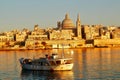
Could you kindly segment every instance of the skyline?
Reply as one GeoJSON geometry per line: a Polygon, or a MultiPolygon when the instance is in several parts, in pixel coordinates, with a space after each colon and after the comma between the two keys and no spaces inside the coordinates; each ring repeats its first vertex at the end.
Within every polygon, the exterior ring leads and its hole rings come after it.
{"type": "Polygon", "coordinates": [[[9,31],[15,29],[20,29],[27,28],[31,30],[33,29],[34,25],[38,24],[41,28],[52,27],[57,27],[57,21],[61,21],[63,20],[66,13],[68,13],[70,18],[71,18],[75,25],[77,17],[77,14],[80,14],[81,24],[85,24],[90,25],[95,24],[112,25],[120,26],[119,20],[120,22],[120,15],[119,17],[120,11],[120,4],[119,6],[120,0],[98,0],[100,1],[95,0],[89,1],[91,0],[82,0],[76,1],[68,0],[70,1],[62,0],[57,1],[55,0],[46,1],[44,0],[35,0],[37,1],[29,0],[30,1],[26,0],[27,1],[21,0],[20,1],[14,0],[9,1],[7,0],[3,0],[1,1],[0,2],[0,23],[0,32],[3,31],[9,31]]]}

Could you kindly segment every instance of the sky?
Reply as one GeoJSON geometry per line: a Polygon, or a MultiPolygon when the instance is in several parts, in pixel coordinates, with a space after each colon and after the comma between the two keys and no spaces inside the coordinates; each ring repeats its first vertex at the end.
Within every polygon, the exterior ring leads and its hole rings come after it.
{"type": "Polygon", "coordinates": [[[34,25],[38,24],[40,28],[57,27],[57,21],[62,21],[64,18],[66,13],[68,13],[70,18],[73,20],[74,24],[75,24],[77,17],[78,13],[80,16],[82,26],[83,25],[91,25],[95,24],[110,25],[120,26],[120,0],[0,0],[0,32],[9,31],[15,29],[21,30],[24,28],[26,28],[33,31],[34,25]]]}

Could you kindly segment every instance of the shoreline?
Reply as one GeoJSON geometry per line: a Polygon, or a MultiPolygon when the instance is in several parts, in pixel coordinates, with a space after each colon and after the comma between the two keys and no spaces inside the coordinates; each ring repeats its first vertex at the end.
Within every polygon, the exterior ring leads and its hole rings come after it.
{"type": "MultiPolygon", "coordinates": [[[[50,48],[44,49],[40,48],[34,49],[30,48],[32,49],[22,48],[18,48],[14,49],[10,48],[0,48],[0,51],[20,51],[33,50],[37,50],[35,51],[40,50],[47,50],[58,49],[62,49],[60,48],[50,48]]],[[[106,47],[102,46],[104,47],[86,47],[74,48],[64,48],[67,49],[81,49],[94,48],[120,48],[120,47],[110,47],[104,46],[106,47]]]]}

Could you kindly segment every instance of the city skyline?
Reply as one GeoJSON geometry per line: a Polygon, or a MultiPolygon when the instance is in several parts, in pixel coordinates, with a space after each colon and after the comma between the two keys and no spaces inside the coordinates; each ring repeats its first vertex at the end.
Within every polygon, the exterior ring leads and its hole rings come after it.
{"type": "Polygon", "coordinates": [[[91,0],[84,0],[74,1],[70,0],[68,1],[62,0],[58,1],[54,0],[47,1],[43,0],[37,0],[35,1],[31,0],[27,1],[21,0],[20,1],[14,0],[9,1],[5,0],[1,1],[0,2],[0,8],[1,12],[0,19],[0,32],[3,31],[8,31],[14,29],[22,29],[24,28],[33,29],[33,27],[36,23],[37,24],[42,28],[51,27],[57,27],[57,21],[62,21],[64,18],[64,16],[67,12],[72,20],[73,20],[74,23],[74,25],[77,17],[77,14],[80,14],[81,24],[86,24],[90,25],[95,24],[112,25],[120,26],[119,20],[120,22],[120,15],[119,17],[120,11],[120,4],[119,6],[120,1],[118,0],[98,0],[100,1],[95,0],[89,1],[91,0]]]}

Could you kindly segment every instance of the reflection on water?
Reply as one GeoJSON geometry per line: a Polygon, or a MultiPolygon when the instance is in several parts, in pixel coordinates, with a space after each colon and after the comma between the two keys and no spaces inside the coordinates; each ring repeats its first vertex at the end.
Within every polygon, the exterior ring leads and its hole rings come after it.
{"type": "Polygon", "coordinates": [[[85,49],[77,50],[76,54],[77,52],[77,54],[74,55],[74,65],[75,63],[74,69],[73,67],[75,74],[74,72],[75,78],[79,79],[79,78],[87,80],[89,79],[90,80],[102,79],[106,80],[107,78],[107,80],[111,79],[109,80],[114,79],[120,79],[120,63],[119,65],[120,61],[120,50],[118,49],[103,48],[101,49],[94,48],[92,49],[85,49]]]}
{"type": "Polygon", "coordinates": [[[55,72],[37,71],[22,71],[18,59],[22,57],[29,58],[38,57],[38,58],[45,55],[46,54],[58,53],[59,57],[60,55],[61,57],[62,49],[45,50],[41,50],[35,51],[36,50],[26,51],[0,51],[0,80],[34,80],[38,80],[42,79],[43,80],[48,79],[61,80],[80,80],[78,79],[87,80],[107,80],[120,80],[120,48],[90,48],[86,49],[64,49],[65,55],[65,57],[73,57],[74,66],[72,71],[59,71],[55,72]]]}
{"type": "Polygon", "coordinates": [[[70,79],[74,80],[72,79],[73,73],[72,71],[28,71],[22,70],[21,73],[21,79],[24,80],[30,80],[28,79],[33,80],[35,79],[40,80],[72,80],[70,79]]]}

